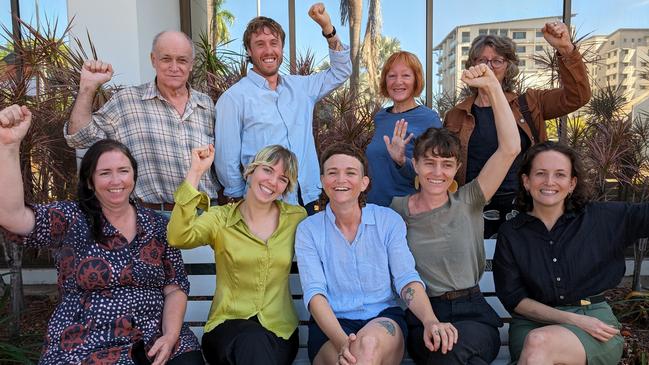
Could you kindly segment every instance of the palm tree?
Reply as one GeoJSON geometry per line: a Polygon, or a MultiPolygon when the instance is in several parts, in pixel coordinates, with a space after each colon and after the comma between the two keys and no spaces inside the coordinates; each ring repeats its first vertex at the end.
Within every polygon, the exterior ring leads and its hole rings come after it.
{"type": "Polygon", "coordinates": [[[360,51],[361,39],[360,41],[362,16],[363,0],[341,0],[340,4],[341,22],[343,26],[347,23],[349,23],[350,42],[350,55],[352,62],[352,73],[350,79],[350,90],[352,95],[356,95],[357,93],[360,81],[359,77],[360,71],[360,51]]]}
{"type": "Polygon", "coordinates": [[[374,95],[378,94],[379,86],[379,74],[378,55],[379,51],[377,46],[381,37],[382,19],[380,1],[378,0],[370,0],[369,5],[368,19],[362,48],[362,57],[367,70],[369,85],[369,89],[374,95]]]}
{"type": "Polygon", "coordinates": [[[210,22],[211,42],[212,46],[216,48],[216,45],[221,44],[230,40],[230,35],[228,27],[234,25],[235,17],[231,12],[222,8],[226,0],[211,0],[211,4],[208,10],[208,16],[211,20],[210,22]]]}

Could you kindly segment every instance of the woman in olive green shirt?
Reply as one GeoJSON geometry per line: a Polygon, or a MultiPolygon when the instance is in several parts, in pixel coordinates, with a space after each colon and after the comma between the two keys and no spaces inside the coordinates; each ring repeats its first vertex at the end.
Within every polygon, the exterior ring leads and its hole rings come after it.
{"type": "Polygon", "coordinates": [[[192,163],[185,180],[175,192],[175,204],[168,227],[168,242],[174,247],[186,249],[209,244],[214,251],[218,282],[202,340],[203,352],[208,362],[214,364],[291,364],[297,352],[298,343],[297,318],[290,293],[288,280],[294,252],[294,238],[297,225],[306,215],[304,208],[281,202],[278,198],[293,190],[297,183],[297,161],[295,155],[284,147],[276,145],[266,147],[259,152],[245,170],[244,177],[247,181],[247,191],[243,200],[223,206],[210,207],[208,195],[196,190],[200,177],[211,167],[214,157],[214,146],[192,150],[192,163]],[[197,208],[205,210],[202,215],[197,214],[197,208]]]}

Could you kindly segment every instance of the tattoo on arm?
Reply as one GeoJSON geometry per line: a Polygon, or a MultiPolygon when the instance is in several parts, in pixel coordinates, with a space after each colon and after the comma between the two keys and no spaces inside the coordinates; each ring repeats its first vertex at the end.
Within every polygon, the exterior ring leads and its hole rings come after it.
{"type": "Polygon", "coordinates": [[[403,299],[408,307],[410,306],[410,304],[414,298],[415,291],[413,288],[409,287],[410,288],[406,288],[403,299]]]}
{"type": "Polygon", "coordinates": [[[337,35],[333,37],[328,39],[327,40],[329,48],[335,51],[339,51],[342,50],[342,46],[339,38],[337,35]]]}
{"type": "Polygon", "coordinates": [[[381,320],[377,322],[379,323],[378,324],[384,327],[387,331],[389,335],[394,336],[395,336],[395,327],[393,323],[391,321],[387,320],[381,320]]]}

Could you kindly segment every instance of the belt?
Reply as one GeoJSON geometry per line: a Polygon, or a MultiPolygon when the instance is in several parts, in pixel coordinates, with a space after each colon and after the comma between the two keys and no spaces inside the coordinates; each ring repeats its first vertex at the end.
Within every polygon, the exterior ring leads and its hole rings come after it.
{"type": "Polygon", "coordinates": [[[172,211],[175,205],[174,203],[149,203],[138,200],[139,204],[144,207],[155,210],[162,211],[172,211]]]}
{"type": "Polygon", "coordinates": [[[480,293],[480,288],[476,284],[476,286],[466,289],[451,291],[446,292],[440,296],[434,297],[443,300],[447,300],[449,301],[466,297],[468,297],[473,294],[480,293]]]}
{"type": "Polygon", "coordinates": [[[607,301],[606,300],[605,296],[601,294],[598,295],[590,296],[580,300],[562,305],[569,306],[586,306],[603,302],[607,301]]]}

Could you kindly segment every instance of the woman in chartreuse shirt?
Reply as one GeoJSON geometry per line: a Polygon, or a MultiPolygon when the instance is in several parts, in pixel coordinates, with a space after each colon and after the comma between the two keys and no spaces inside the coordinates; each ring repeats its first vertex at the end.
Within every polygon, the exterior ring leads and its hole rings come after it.
{"type": "Polygon", "coordinates": [[[297,225],[306,215],[304,208],[281,202],[278,198],[293,190],[297,184],[297,161],[294,154],[282,146],[274,145],[263,148],[243,172],[248,186],[244,200],[226,205],[210,207],[208,195],[196,190],[200,177],[212,166],[215,148],[211,145],[193,150],[191,166],[185,180],[175,192],[175,204],[168,227],[168,242],[174,247],[186,249],[209,244],[214,251],[218,282],[202,340],[203,352],[208,362],[214,364],[291,364],[296,355],[298,346],[298,319],[293,306],[288,281],[294,250],[294,238],[297,225]],[[206,210],[203,214],[197,214],[197,208],[206,210]]]}

